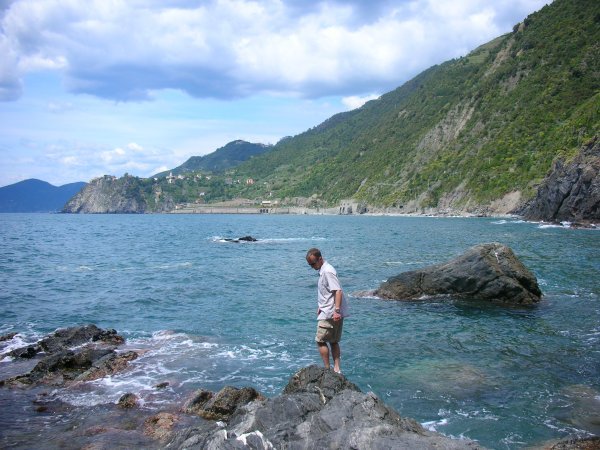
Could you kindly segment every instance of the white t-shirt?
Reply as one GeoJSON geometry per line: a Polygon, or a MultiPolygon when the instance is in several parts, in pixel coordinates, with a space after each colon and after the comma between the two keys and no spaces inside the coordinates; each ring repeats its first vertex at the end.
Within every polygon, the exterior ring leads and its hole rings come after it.
{"type": "Polygon", "coordinates": [[[341,287],[335,268],[325,260],[319,271],[319,278],[317,286],[318,294],[318,304],[320,311],[317,320],[332,319],[335,307],[335,300],[334,291],[338,290],[342,291],[341,316],[345,318],[348,314],[348,304],[346,296],[341,287]]]}

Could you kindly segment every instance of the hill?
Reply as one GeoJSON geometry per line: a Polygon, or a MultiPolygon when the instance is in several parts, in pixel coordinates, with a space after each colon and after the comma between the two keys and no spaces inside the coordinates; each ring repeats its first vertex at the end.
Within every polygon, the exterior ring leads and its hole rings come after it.
{"type": "Polygon", "coordinates": [[[46,182],[36,179],[29,179],[11,185],[0,188],[0,212],[55,212],[60,211],[70,198],[82,189],[87,184],[83,182],[72,183],[57,187],[46,182]]]}
{"type": "Polygon", "coordinates": [[[231,142],[209,154],[204,156],[194,156],[190,158],[183,164],[169,171],[163,172],[155,175],[155,177],[165,176],[170,172],[174,175],[178,175],[193,172],[201,171],[216,172],[223,171],[236,166],[256,156],[267,152],[273,148],[272,146],[258,143],[252,143],[241,140],[237,140],[231,142]]]}
{"type": "Polygon", "coordinates": [[[399,88],[353,111],[337,115],[313,129],[278,144],[273,150],[238,167],[237,174],[260,179],[263,183],[244,188],[238,195],[250,197],[265,195],[264,182],[272,195],[281,198],[314,196],[329,205],[350,197],[376,206],[404,211],[422,211],[426,208],[481,211],[492,210],[504,201],[507,209],[533,197],[539,185],[557,157],[573,158],[583,145],[599,133],[600,77],[600,3],[592,0],[557,0],[516,25],[511,33],[497,38],[462,57],[428,69],[399,88]]]}
{"type": "MultiPolygon", "coordinates": [[[[241,145],[234,142],[205,157],[192,158],[174,171],[192,172],[173,179],[116,183],[121,192],[143,201],[145,212],[161,210],[180,203],[207,203],[235,198],[278,200],[278,204],[333,207],[348,199],[361,204],[359,210],[411,213],[491,214],[512,212],[533,200],[540,191],[556,192],[545,180],[552,171],[565,167],[576,167],[569,186],[586,187],[582,192],[594,193],[598,190],[587,186],[597,178],[598,152],[593,144],[600,134],[600,3],[594,0],[556,0],[514,26],[513,31],[481,46],[465,56],[431,67],[400,87],[355,110],[335,115],[321,124],[294,137],[289,137],[236,165],[216,170],[209,178],[193,171],[202,170],[197,163],[220,155],[226,161],[226,150],[241,145]],[[578,178],[580,161],[584,161],[588,170],[583,180],[578,178]]],[[[575,211],[582,198],[580,193],[571,201],[577,220],[587,220],[588,211],[575,211]]],[[[584,202],[594,209],[600,199],[584,202]]],[[[104,190],[105,199],[112,195],[104,190]]]]}

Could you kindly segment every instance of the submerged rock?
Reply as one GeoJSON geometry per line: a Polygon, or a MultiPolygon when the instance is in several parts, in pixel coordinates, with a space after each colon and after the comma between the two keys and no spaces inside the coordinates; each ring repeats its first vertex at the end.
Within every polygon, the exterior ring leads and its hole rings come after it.
{"type": "Polygon", "coordinates": [[[452,296],[460,298],[489,301],[512,305],[531,305],[539,302],[542,295],[536,278],[518,259],[510,248],[497,242],[474,246],[461,256],[448,262],[427,267],[413,271],[405,272],[393,277],[381,284],[374,294],[380,298],[402,300],[413,300],[428,296],[452,296]]]}
{"type": "Polygon", "coordinates": [[[438,448],[443,449],[481,449],[475,442],[465,439],[455,440],[427,430],[413,419],[403,417],[382,402],[372,393],[364,394],[344,376],[314,365],[301,370],[293,376],[281,395],[274,398],[259,398],[236,408],[226,424],[222,422],[203,422],[186,430],[177,432],[168,445],[169,448],[190,449],[212,448],[217,449],[267,449],[280,448],[295,449],[318,448],[347,448],[382,449],[399,448],[422,449],[438,448]]]}
{"type": "Polygon", "coordinates": [[[124,409],[134,408],[134,407],[138,406],[138,398],[135,394],[131,393],[126,393],[120,397],[118,401],[117,406],[124,409]]]}
{"type": "Polygon", "coordinates": [[[224,241],[229,242],[237,243],[242,242],[256,242],[259,240],[251,236],[242,236],[244,237],[234,238],[236,239],[229,238],[225,238],[224,241]]]}

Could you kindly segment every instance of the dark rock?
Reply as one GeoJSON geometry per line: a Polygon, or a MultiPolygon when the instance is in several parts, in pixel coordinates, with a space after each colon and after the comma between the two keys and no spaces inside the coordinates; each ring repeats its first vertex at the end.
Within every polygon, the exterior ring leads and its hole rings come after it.
{"type": "Polygon", "coordinates": [[[89,381],[119,372],[126,368],[129,361],[137,358],[138,354],[133,351],[117,353],[112,345],[124,342],[123,338],[117,334],[115,330],[103,330],[93,325],[61,329],[43,339],[37,344],[19,349],[9,353],[11,356],[32,358],[42,351],[46,353],[28,373],[0,381],[2,385],[23,387],[41,384],[60,386],[76,381],[89,381]]]}
{"type": "Polygon", "coordinates": [[[251,236],[243,236],[245,237],[235,238],[237,239],[227,238],[223,239],[228,242],[232,242],[236,243],[243,242],[256,242],[259,240],[251,236]]]}
{"type": "Polygon", "coordinates": [[[592,436],[588,437],[579,438],[575,437],[566,439],[556,442],[549,443],[542,446],[531,447],[532,450],[540,449],[538,450],[600,450],[600,436],[592,436]]]}
{"type": "Polygon", "coordinates": [[[555,161],[549,173],[540,186],[535,197],[523,207],[514,212],[522,216],[527,220],[537,221],[558,222],[600,223],[600,139],[596,137],[584,146],[573,161],[568,162],[561,158],[555,161]]]}
{"type": "Polygon", "coordinates": [[[117,406],[124,409],[128,409],[136,407],[138,403],[138,398],[135,394],[131,393],[126,393],[120,397],[118,401],[117,406]]]}
{"type": "Polygon", "coordinates": [[[0,337],[0,342],[5,341],[11,340],[19,333],[13,332],[5,334],[1,336],[0,337]]]}
{"type": "Polygon", "coordinates": [[[23,347],[13,350],[8,353],[9,356],[17,358],[25,358],[29,359],[35,357],[38,353],[42,351],[42,349],[39,345],[35,344],[34,345],[30,345],[26,347],[23,347]]]}
{"type": "Polygon", "coordinates": [[[189,402],[184,407],[184,412],[196,414],[206,419],[213,420],[227,420],[239,407],[248,403],[254,400],[260,400],[265,398],[253,388],[247,387],[239,389],[234,387],[226,386],[216,394],[203,390],[199,390],[189,402]]]}
{"type": "Polygon", "coordinates": [[[496,243],[476,245],[459,257],[448,262],[400,274],[381,284],[374,294],[383,299],[413,300],[428,296],[442,296],[447,295],[459,298],[489,301],[513,305],[530,305],[539,302],[542,294],[535,277],[517,258],[509,247],[496,243]]]}
{"type": "Polygon", "coordinates": [[[443,449],[481,449],[475,442],[467,440],[454,440],[426,430],[413,419],[404,418],[383,403],[372,393],[364,394],[353,384],[346,380],[344,376],[316,366],[311,366],[300,371],[293,376],[281,396],[269,399],[258,399],[236,409],[226,427],[222,422],[212,423],[206,422],[176,433],[167,447],[171,448],[202,449],[206,448],[225,449],[264,449],[283,448],[287,449],[332,448],[388,449],[397,448],[424,449],[438,448],[443,449]]]}
{"type": "Polygon", "coordinates": [[[111,351],[110,353],[94,361],[91,367],[76,378],[76,381],[90,381],[98,379],[123,371],[128,365],[129,361],[135,360],[139,356],[137,352],[133,351],[129,351],[121,353],[111,351]]]}
{"type": "Polygon", "coordinates": [[[41,352],[45,352],[51,354],[63,351],[90,342],[96,342],[100,344],[115,345],[121,345],[125,340],[117,334],[115,330],[103,330],[92,324],[88,325],[71,327],[57,330],[52,334],[44,338],[37,343],[11,351],[9,355],[13,357],[30,358],[41,352]]]}
{"type": "Polygon", "coordinates": [[[162,382],[157,384],[153,387],[156,389],[164,389],[168,387],[170,383],[168,382],[162,382]]]}

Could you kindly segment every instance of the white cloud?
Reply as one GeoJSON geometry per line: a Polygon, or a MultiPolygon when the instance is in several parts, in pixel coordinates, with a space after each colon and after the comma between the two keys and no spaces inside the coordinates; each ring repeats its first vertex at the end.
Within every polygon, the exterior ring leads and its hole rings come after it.
{"type": "Polygon", "coordinates": [[[62,71],[69,90],[117,100],[148,100],[157,89],[179,89],[195,97],[237,98],[262,92],[293,94],[308,97],[382,91],[398,86],[408,78],[433,64],[460,55],[509,29],[527,14],[543,5],[545,0],[455,0],[417,0],[402,2],[374,1],[367,5],[361,1],[304,3],[293,0],[211,0],[207,2],[122,0],[15,0],[0,18],[0,101],[19,98],[22,75],[32,71],[49,70],[62,71]]]}
{"type": "Polygon", "coordinates": [[[374,94],[370,95],[364,96],[363,97],[359,96],[350,96],[342,98],[342,103],[350,110],[356,109],[364,105],[368,101],[377,99],[381,96],[374,94]]]}

